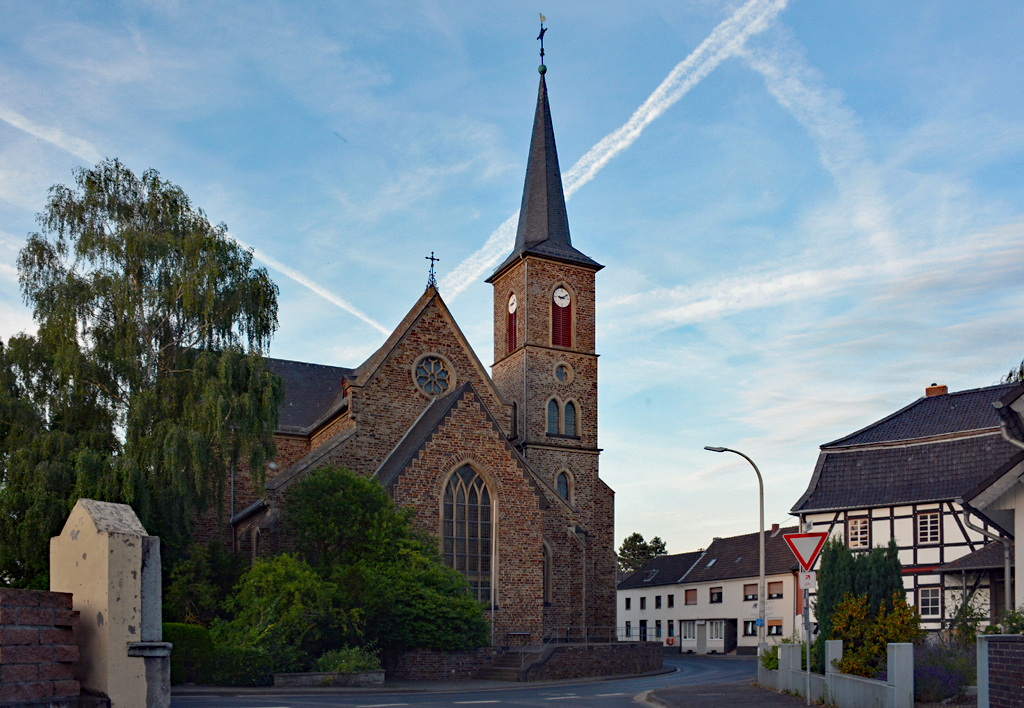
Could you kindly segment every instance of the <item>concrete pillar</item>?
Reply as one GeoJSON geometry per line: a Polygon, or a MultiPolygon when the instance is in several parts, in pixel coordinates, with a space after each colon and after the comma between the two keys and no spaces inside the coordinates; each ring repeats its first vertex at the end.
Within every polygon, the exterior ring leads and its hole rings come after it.
{"type": "Polygon", "coordinates": [[[895,701],[894,708],[914,708],[914,674],[913,643],[888,643],[887,648],[887,683],[895,688],[895,701]]]}
{"type": "Polygon", "coordinates": [[[826,655],[825,660],[826,666],[825,668],[826,674],[838,672],[833,662],[837,662],[841,660],[843,655],[843,642],[840,640],[828,640],[826,643],[826,655]]]}
{"type": "Polygon", "coordinates": [[[800,653],[803,645],[789,644],[778,644],[779,654],[780,684],[780,690],[796,691],[802,693],[806,690],[799,681],[797,672],[801,669],[801,660],[800,653]]]}
{"type": "Polygon", "coordinates": [[[985,635],[979,634],[976,638],[976,656],[977,678],[978,700],[978,708],[990,708],[989,695],[989,667],[988,663],[989,653],[989,642],[992,635],[985,635]]]}
{"type": "Polygon", "coordinates": [[[159,538],[149,536],[131,508],[127,505],[78,499],[60,535],[50,540],[50,590],[73,593],[73,608],[81,613],[81,619],[74,631],[75,642],[80,648],[80,658],[75,667],[75,677],[84,689],[110,696],[111,708],[170,708],[170,644],[162,642],[162,606],[159,538]]]}

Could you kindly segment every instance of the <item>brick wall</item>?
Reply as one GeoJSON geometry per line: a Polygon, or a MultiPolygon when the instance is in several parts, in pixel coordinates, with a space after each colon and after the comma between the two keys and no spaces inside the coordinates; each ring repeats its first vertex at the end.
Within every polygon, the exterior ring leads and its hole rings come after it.
{"type": "Polygon", "coordinates": [[[988,654],[989,706],[993,708],[1024,708],[1024,694],[1021,689],[1024,685],[1024,635],[987,637],[988,654]]]}
{"type": "Polygon", "coordinates": [[[421,650],[403,653],[395,657],[385,657],[384,664],[388,680],[464,680],[473,679],[478,670],[490,664],[497,654],[497,650],[491,647],[486,647],[475,650],[447,653],[431,650],[421,650]]]}
{"type": "Polygon", "coordinates": [[[560,646],[556,648],[541,665],[530,668],[527,677],[527,681],[554,680],[598,676],[609,676],[644,673],[662,668],[663,664],[663,654],[660,642],[625,642],[620,643],[560,646]]]}
{"type": "Polygon", "coordinates": [[[79,613],[72,610],[72,597],[71,593],[8,589],[0,589],[0,704],[23,701],[36,701],[80,695],[80,684],[73,679],[73,663],[78,660],[79,650],[73,642],[72,627],[78,623],[79,613]]]}

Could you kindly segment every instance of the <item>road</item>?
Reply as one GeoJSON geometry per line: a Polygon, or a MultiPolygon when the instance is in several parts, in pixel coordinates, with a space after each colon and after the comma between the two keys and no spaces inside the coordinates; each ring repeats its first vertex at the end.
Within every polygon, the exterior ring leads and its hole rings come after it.
{"type": "Polygon", "coordinates": [[[443,706],[522,706],[570,708],[574,707],[617,708],[633,705],[633,697],[643,692],[671,686],[695,686],[756,678],[756,660],[752,657],[666,656],[664,666],[676,668],[675,672],[663,675],[574,684],[511,684],[507,687],[447,692],[424,691],[410,692],[382,691],[378,693],[315,695],[288,695],[276,694],[263,697],[251,693],[235,696],[177,696],[172,699],[171,708],[385,708],[443,706]]]}

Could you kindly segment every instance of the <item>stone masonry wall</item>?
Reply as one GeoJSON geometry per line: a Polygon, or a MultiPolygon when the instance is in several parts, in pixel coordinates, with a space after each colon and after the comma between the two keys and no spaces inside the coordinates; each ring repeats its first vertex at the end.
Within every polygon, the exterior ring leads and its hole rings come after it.
{"type": "Polygon", "coordinates": [[[74,644],[72,627],[79,622],[79,613],[72,610],[72,597],[71,593],[8,589],[0,589],[0,705],[17,702],[44,701],[78,696],[80,692],[79,682],[73,679],[74,662],[79,659],[79,648],[74,644]]]}
{"type": "Polygon", "coordinates": [[[608,676],[644,673],[661,669],[663,665],[663,654],[660,642],[618,642],[606,644],[570,645],[557,647],[541,665],[530,668],[527,674],[527,681],[555,680],[597,676],[608,676]]]}
{"type": "Polygon", "coordinates": [[[493,662],[498,650],[492,647],[484,647],[474,650],[447,653],[433,650],[420,650],[402,653],[396,657],[385,657],[384,664],[387,680],[465,680],[474,678],[477,671],[493,662]]]}
{"type": "Polygon", "coordinates": [[[989,707],[994,708],[1024,708],[1024,694],[1021,689],[1024,684],[1024,635],[993,637],[988,639],[989,707]]]}

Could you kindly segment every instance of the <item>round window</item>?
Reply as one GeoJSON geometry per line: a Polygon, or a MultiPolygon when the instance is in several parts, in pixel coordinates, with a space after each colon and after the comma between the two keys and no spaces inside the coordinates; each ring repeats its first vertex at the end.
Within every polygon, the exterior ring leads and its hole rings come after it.
{"type": "Polygon", "coordinates": [[[449,389],[451,375],[445,363],[439,357],[427,356],[420,360],[415,369],[415,379],[417,384],[423,392],[430,396],[439,396],[449,389]]]}
{"type": "Polygon", "coordinates": [[[573,370],[567,363],[560,363],[555,366],[554,372],[555,377],[559,383],[570,383],[573,378],[573,370]]]}

